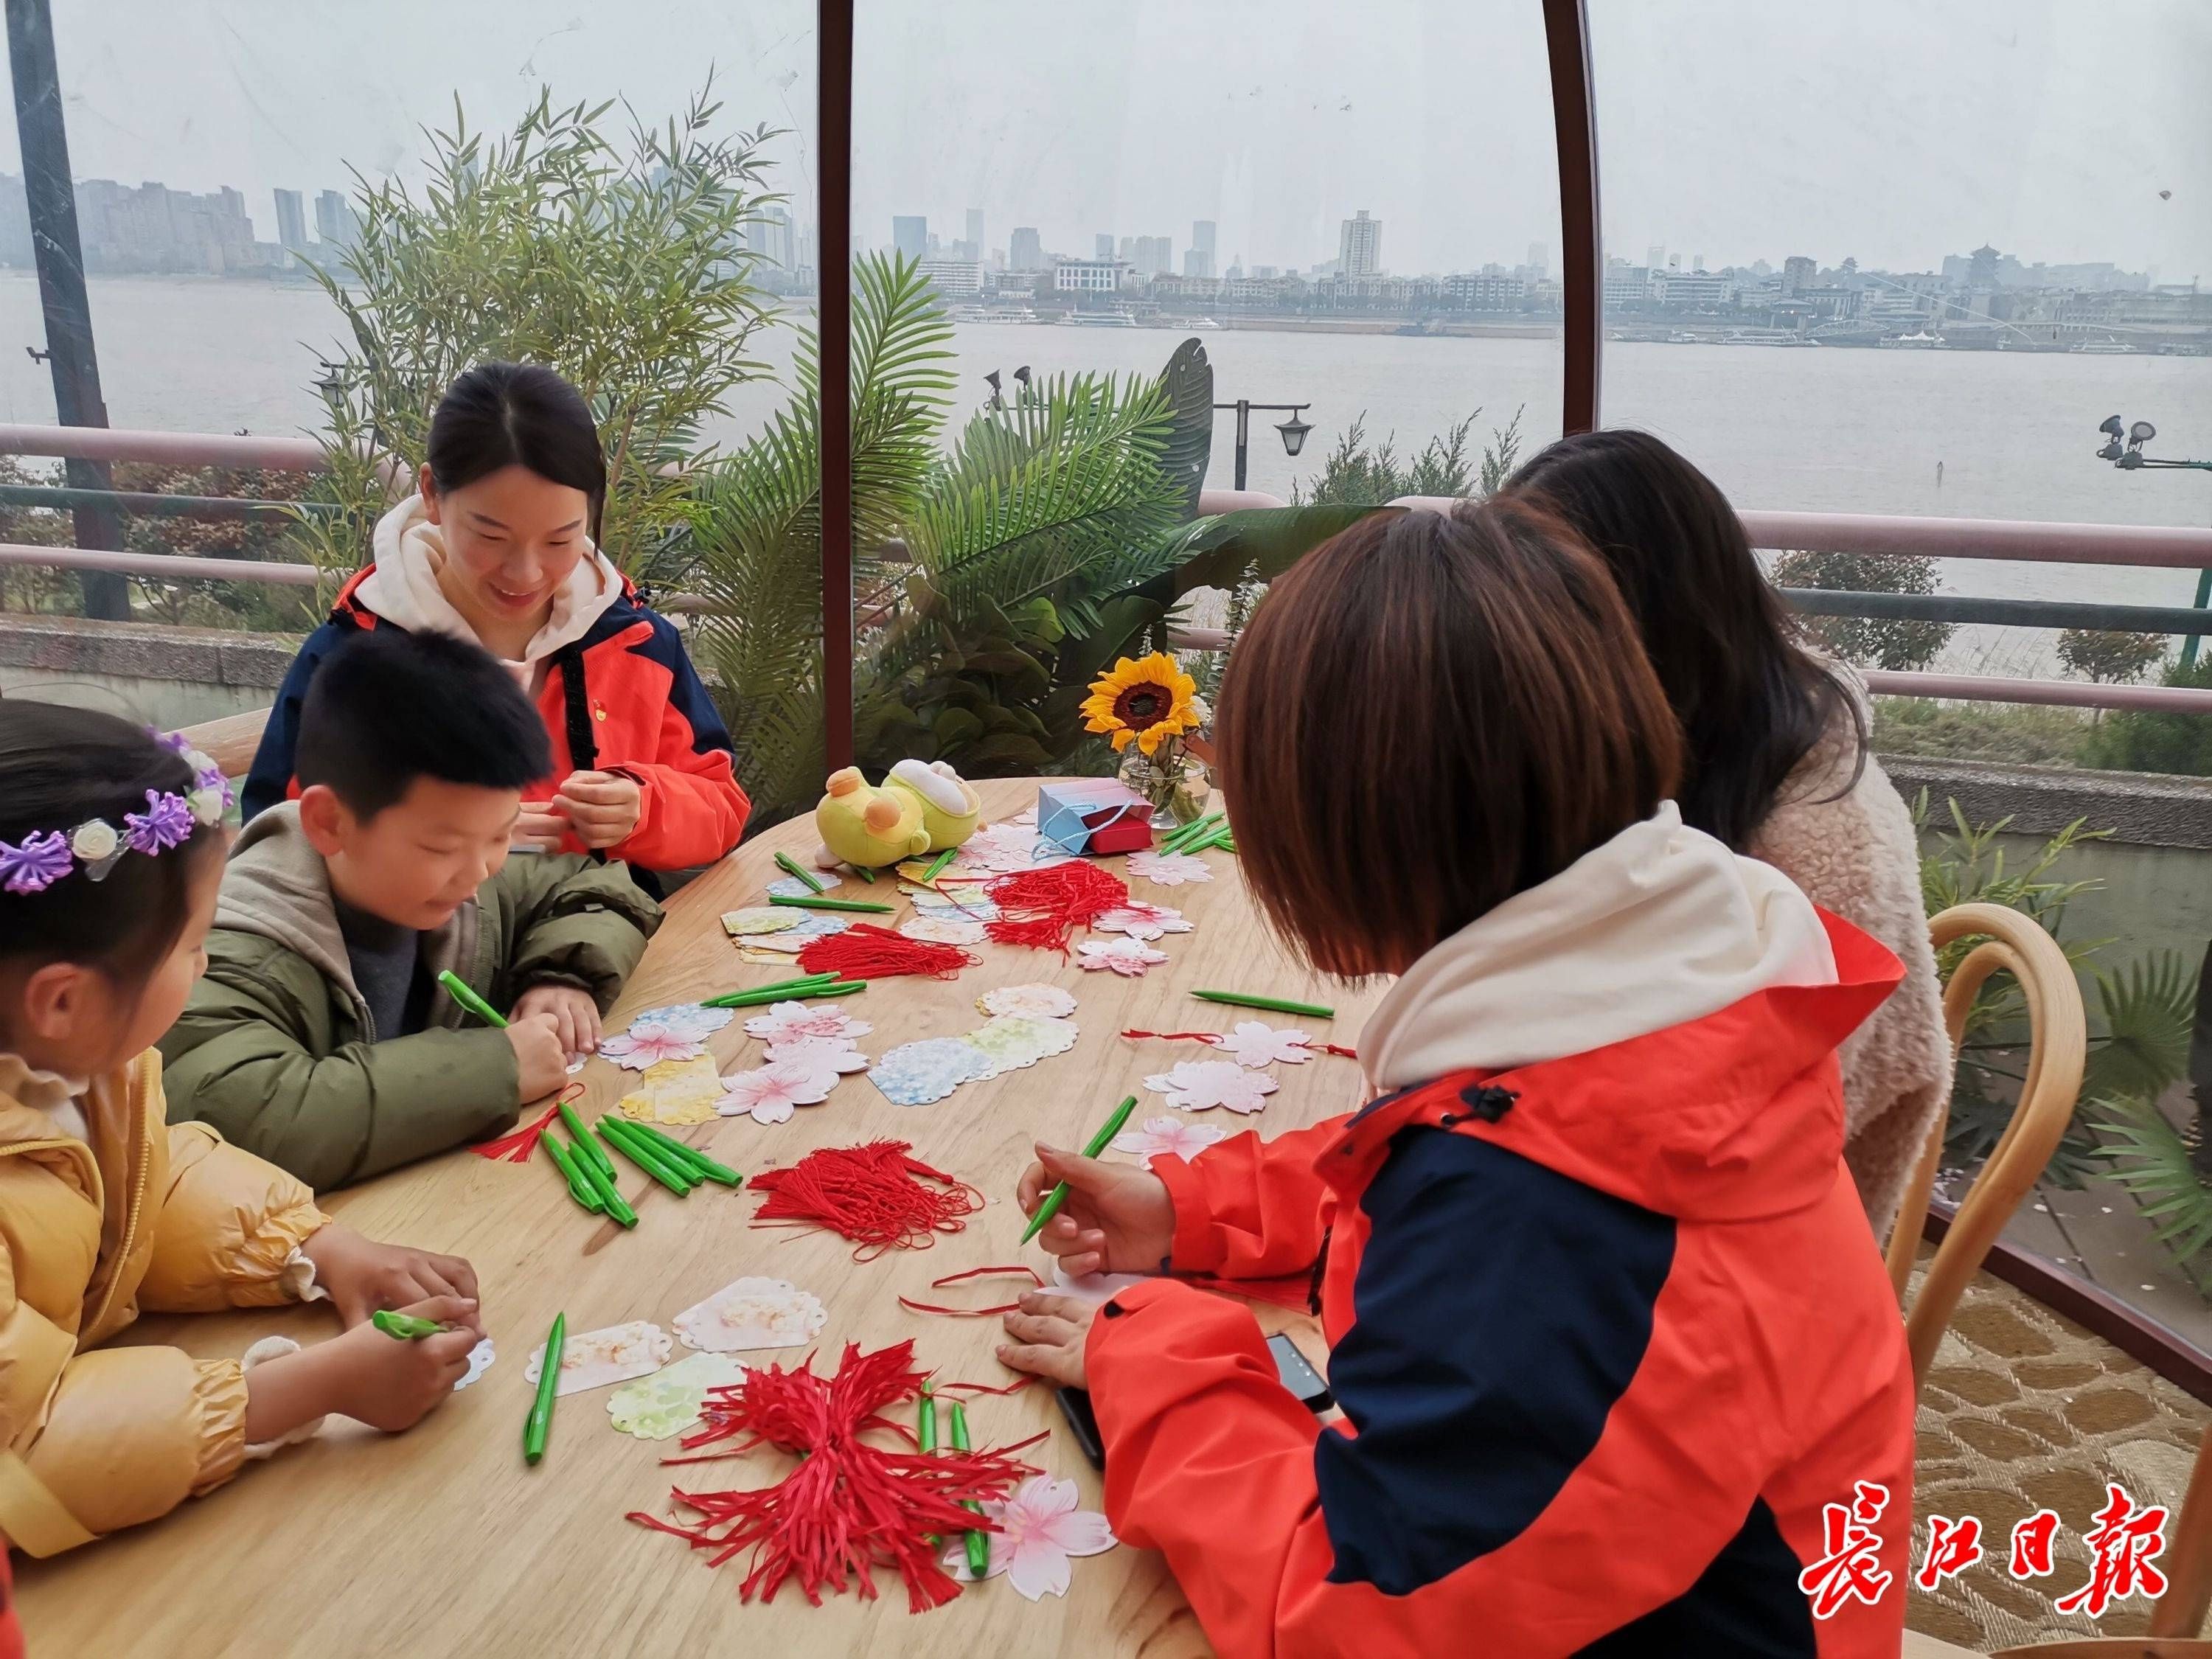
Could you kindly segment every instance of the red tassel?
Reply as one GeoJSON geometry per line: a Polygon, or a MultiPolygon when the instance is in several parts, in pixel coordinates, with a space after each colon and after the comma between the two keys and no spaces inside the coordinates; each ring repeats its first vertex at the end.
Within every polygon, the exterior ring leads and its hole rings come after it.
{"type": "Polygon", "coordinates": [[[991,882],[986,890],[1001,911],[1001,919],[986,925],[989,937],[997,942],[1066,952],[1073,931],[1091,926],[1099,917],[1127,903],[1130,892],[1125,882],[1082,859],[1005,875],[991,882]]]}
{"type": "MultiPolygon", "coordinates": [[[[940,1288],[977,1278],[990,1277],[1022,1277],[1029,1279],[1033,1288],[1042,1289],[1045,1282],[1035,1269],[1024,1266],[981,1267],[939,1278],[931,1282],[931,1288],[940,1288]]],[[[981,1308],[957,1308],[918,1303],[902,1295],[896,1298],[901,1306],[919,1313],[962,1317],[973,1317],[1002,1314],[1018,1310],[1019,1302],[981,1308]]]]}
{"type": "Polygon", "coordinates": [[[799,1455],[799,1462],[780,1483],[764,1488],[698,1492],[673,1489],[672,1499],[701,1518],[688,1528],[631,1511],[631,1521],[684,1539],[718,1565],[750,1549],[740,1601],[771,1601],[785,1582],[794,1579],[811,1603],[849,1589],[865,1599],[874,1599],[873,1567],[894,1565],[907,1584],[910,1612],[921,1613],[958,1596],[961,1586],[940,1565],[941,1538],[997,1527],[960,1504],[1001,1498],[1035,1469],[1011,1455],[1036,1441],[1001,1450],[920,1454],[905,1426],[883,1415],[887,1407],[917,1397],[926,1376],[915,1366],[911,1340],[867,1354],[848,1343],[833,1377],[817,1377],[809,1364],[791,1372],[774,1364],[750,1369],[738,1382],[710,1389],[702,1413],[702,1427],[681,1442],[687,1449],[722,1442],[738,1442],[709,1457],[738,1455],[764,1444],[799,1455]],[[872,1431],[888,1431],[908,1443],[889,1450],[862,1437],[872,1431]]]}
{"type": "Polygon", "coordinates": [[[981,958],[957,946],[909,939],[890,929],[863,922],[838,933],[822,936],[806,945],[798,955],[799,966],[810,974],[834,970],[848,979],[871,980],[904,975],[921,975],[951,980],[965,967],[977,965],[981,958]]]}
{"type": "Polygon", "coordinates": [[[557,1114],[560,1103],[579,1098],[585,1091],[581,1084],[571,1082],[563,1090],[555,1103],[537,1120],[499,1139],[475,1145],[471,1149],[479,1156],[495,1160],[525,1164],[532,1158],[543,1134],[557,1114]]]}
{"type": "Polygon", "coordinates": [[[982,1208],[982,1195],[971,1186],[910,1158],[908,1142],[880,1141],[863,1146],[818,1149],[789,1168],[763,1170],[748,1183],[769,1196],[753,1218],[755,1224],[781,1222],[819,1225],[860,1244],[854,1259],[866,1261],[889,1249],[924,1248],[933,1243],[933,1235],[962,1231],[965,1216],[982,1208]]]}
{"type": "MultiPolygon", "coordinates": [[[[1218,1046],[1220,1034],[1207,1032],[1158,1032],[1132,1029],[1121,1031],[1121,1036],[1126,1039],[1195,1040],[1218,1046]]],[[[1331,1054],[1356,1060],[1358,1055],[1356,1048],[1329,1043],[1309,1042],[1306,1047],[1331,1054]]]]}

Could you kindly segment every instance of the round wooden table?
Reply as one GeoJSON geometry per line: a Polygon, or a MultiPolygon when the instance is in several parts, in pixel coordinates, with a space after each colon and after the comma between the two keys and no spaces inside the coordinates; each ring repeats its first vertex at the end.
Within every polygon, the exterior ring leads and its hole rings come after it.
{"type": "MultiPolygon", "coordinates": [[[[748,1175],[825,1146],[906,1139],[921,1159],[974,1182],[991,1200],[961,1234],[860,1264],[833,1234],[749,1226],[760,1198],[707,1185],[681,1200],[639,1176],[622,1184],[641,1221],[628,1233],[573,1205],[542,1152],[521,1167],[455,1152],[327,1199],[329,1211],[371,1236],[464,1255],[475,1264],[499,1358],[485,1376],[409,1433],[390,1437],[344,1420],[167,1517],[45,1563],[18,1562],[20,1607],[34,1654],[174,1659],[535,1659],[544,1655],[1012,1656],[1202,1656],[1207,1644],[1159,1557],[1126,1547],[1074,1564],[1071,1593],[1030,1604],[999,1578],[929,1613],[912,1615],[896,1572],[879,1571],[876,1600],[841,1594],[814,1607],[788,1584],[769,1605],[740,1603],[741,1560],[711,1570],[681,1541],[626,1522],[629,1510],[668,1514],[670,1443],[641,1442],[610,1427],[604,1389],[561,1400],[544,1463],[528,1468],[521,1455],[527,1358],[560,1311],[572,1334],[641,1318],[661,1323],[738,1276],[772,1274],[817,1294],[830,1311],[817,1369],[830,1370],[848,1340],[871,1350],[911,1336],[921,1360],[949,1380],[1012,1381],[991,1357],[999,1322],[914,1316],[896,1304],[901,1292],[927,1302],[931,1279],[981,1265],[1048,1262],[1035,1245],[1024,1251],[1012,1189],[1037,1136],[1077,1146],[1126,1093],[1140,1095],[1135,1122],[1168,1109],[1140,1079],[1206,1052],[1196,1044],[1123,1040],[1121,1030],[1225,1030],[1235,1018],[1268,1018],[1351,1045],[1373,1000],[1296,970],[1261,926],[1229,854],[1206,854],[1214,880],[1168,888],[1133,881],[1135,896],[1180,907],[1196,926],[1157,944],[1171,959],[1139,979],[1082,970],[1054,954],[990,945],[955,981],[893,979],[836,1004],[872,1024],[863,1052],[975,1028],[978,996],[997,986],[1050,981],[1079,998],[1077,1048],[913,1109],[890,1105],[862,1075],[778,1127],[735,1118],[678,1132],[748,1175]],[[1204,985],[1334,1004],[1334,1024],[1239,1013],[1185,995],[1204,985]]],[[[618,1031],[635,1011],[787,978],[789,971],[740,963],[718,921],[723,911],[760,902],[778,848],[804,859],[816,842],[811,817],[763,834],[683,890],[607,1027],[618,1031]]],[[[1024,1456],[1101,1505],[1099,1483],[1042,1387],[970,1407],[979,1447],[1051,1434],[1024,1456]]],[[[289,1309],[139,1322],[121,1341],[174,1343],[199,1356],[234,1354],[271,1331],[316,1341],[334,1329],[325,1310],[289,1309]]],[[[1352,1108],[1362,1086],[1352,1061],[1323,1056],[1273,1070],[1281,1087],[1251,1121],[1208,1114],[1225,1128],[1279,1133],[1352,1108]]],[[[781,1455],[758,1452],[681,1472],[695,1490],[764,1484],[784,1472],[781,1455]]],[[[635,1076],[596,1060],[584,1071],[586,1121],[609,1109],[635,1076]]],[[[1036,780],[982,783],[987,816],[1009,816],[1035,800],[1036,780]]],[[[724,1070],[759,1060],[739,1016],[710,1046],[724,1070]]],[[[1316,1361],[1323,1352],[1313,1321],[1255,1305],[1263,1327],[1292,1330],[1316,1361]]],[[[836,890],[859,896],[907,904],[888,878],[836,890]]],[[[753,1357],[797,1364],[805,1349],[753,1357]]]]}

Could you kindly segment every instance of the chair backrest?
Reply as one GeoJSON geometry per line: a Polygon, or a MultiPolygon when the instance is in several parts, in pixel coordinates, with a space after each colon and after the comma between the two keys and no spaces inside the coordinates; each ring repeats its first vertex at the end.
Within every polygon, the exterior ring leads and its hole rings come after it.
{"type": "Polygon", "coordinates": [[[228,777],[241,776],[249,769],[271,710],[260,709],[213,720],[182,728],[180,732],[214,760],[228,777]]]}
{"type": "MultiPolygon", "coordinates": [[[[1944,990],[1945,1022],[1955,1053],[1974,996],[1995,971],[2009,970],[2021,988],[2030,1024],[2030,1051],[2019,1098],[2008,1124],[1961,1202],[1905,1316],[1916,1387],[1922,1382],[1962,1291],[2021,1200],[2037,1182],[2069,1122],[2081,1082],[2087,1051],[2086,1017],[2074,971],[2051,936],[2027,915],[2006,906],[1978,902],[1954,906],[1930,920],[1930,933],[1937,951],[1961,939],[1987,937],[1960,962],[1944,990]]],[[[1945,1137],[1948,1110],[1934,1125],[1890,1238],[1887,1263],[1901,1302],[1909,1282],[1945,1137]]]]}

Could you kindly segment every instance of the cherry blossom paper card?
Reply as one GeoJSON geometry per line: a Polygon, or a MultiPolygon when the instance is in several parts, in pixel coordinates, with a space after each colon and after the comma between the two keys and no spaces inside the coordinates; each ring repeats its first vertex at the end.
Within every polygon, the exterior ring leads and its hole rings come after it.
{"type": "Polygon", "coordinates": [[[1072,1023],[1062,1019],[998,1015],[962,1039],[985,1056],[992,1069],[972,1081],[1033,1066],[1042,1059],[1069,1051],[1079,1039],[1079,1029],[1072,1023]]]}
{"type": "Polygon", "coordinates": [[[1260,1021],[1240,1021],[1232,1031],[1211,1038],[1212,1046],[1233,1056],[1239,1065],[1258,1070],[1277,1061],[1290,1064],[1304,1064],[1314,1056],[1310,1034],[1291,1028],[1273,1028],[1260,1021]]]}
{"type": "MultiPolygon", "coordinates": [[[[1079,1510],[1077,1484],[1040,1474],[1029,1480],[1003,1500],[984,1500],[981,1510],[1001,1530],[991,1538],[987,1577],[1003,1576],[1024,1599],[1036,1602],[1046,1595],[1065,1596],[1072,1581],[1071,1559],[1096,1555],[1114,1547],[1117,1541],[1103,1514],[1079,1510]]],[[[945,1570],[961,1582],[974,1582],[967,1569],[965,1545],[957,1540],[945,1553],[945,1570]]]]}
{"type": "Polygon", "coordinates": [[[687,1431],[697,1424],[709,1389],[741,1382],[747,1370],[743,1363],[726,1353],[692,1352],[648,1376],[623,1384],[609,1395],[607,1407],[613,1428],[642,1440],[665,1440],[687,1431]]]}
{"type": "MultiPolygon", "coordinates": [[[[635,1321],[567,1337],[561,1356],[556,1395],[562,1396],[624,1382],[659,1370],[672,1351],[673,1340],[667,1331],[648,1321],[635,1321]]],[[[541,1376],[544,1349],[542,1342],[532,1354],[526,1369],[526,1380],[534,1384],[541,1376]]]]}
{"type": "Polygon", "coordinates": [[[948,1097],[962,1084],[992,1075],[992,1060],[963,1037],[938,1037],[900,1045],[876,1060],[869,1073],[870,1079],[893,1104],[910,1107],[931,1103],[948,1097]]]}
{"type": "Polygon", "coordinates": [[[1029,983],[995,988],[977,998],[978,1011],[992,1016],[1015,1016],[1061,1020],[1075,1014],[1079,1005],[1073,994],[1058,987],[1042,983],[1029,983]]]}
{"type": "Polygon", "coordinates": [[[921,915],[987,923],[1001,918],[998,905],[977,887],[971,885],[945,891],[902,883],[900,891],[910,899],[915,911],[921,915]]]}
{"type": "Polygon", "coordinates": [[[731,1010],[706,1008],[694,1004],[665,1006],[642,1012],[635,1018],[626,1031],[602,1038],[598,1055],[629,1070],[644,1071],[662,1061],[689,1060],[704,1053],[705,1040],[727,1025],[733,1016],[731,1010]]]}
{"type": "Polygon", "coordinates": [[[1086,939],[1078,945],[1077,966],[1088,972],[1109,970],[1122,977],[1141,976],[1152,966],[1165,963],[1170,959],[1166,954],[1152,949],[1139,939],[1125,937],[1109,940],[1086,939]]]}
{"type": "Polygon", "coordinates": [[[467,1357],[467,1368],[464,1375],[453,1386],[455,1392],[465,1388],[477,1380],[496,1359],[496,1354],[493,1339],[487,1335],[473,1347],[467,1357]]]}
{"type": "Polygon", "coordinates": [[[768,1062],[798,1061],[842,1075],[866,1070],[871,1061],[846,1039],[823,1037],[800,1037],[769,1044],[764,1057],[768,1062]]]}
{"type": "Polygon", "coordinates": [[[1169,1105],[1185,1111],[1200,1111],[1219,1107],[1237,1114],[1254,1114],[1264,1109],[1267,1096],[1276,1091],[1279,1086],[1272,1077],[1229,1060],[1179,1061],[1170,1073],[1146,1077],[1146,1088],[1166,1096],[1169,1105]]]}
{"type": "Polygon", "coordinates": [[[1145,852],[1130,854],[1127,861],[1129,874],[1162,886],[1176,886],[1191,883],[1211,882],[1212,872],[1201,858],[1193,854],[1179,853],[1145,852]]]}
{"type": "Polygon", "coordinates": [[[911,916],[899,925],[897,932],[905,938],[922,942],[965,946],[983,943],[988,936],[984,922],[942,913],[911,916]]]}
{"type": "Polygon", "coordinates": [[[842,885],[842,878],[832,872],[817,870],[812,872],[817,886],[809,886],[795,877],[785,876],[768,883],[764,890],[770,896],[789,897],[814,896],[819,891],[825,892],[842,885]]]}
{"type": "Polygon", "coordinates": [[[702,1052],[680,1060],[663,1060],[646,1068],[635,1090],[621,1097],[618,1109],[627,1118],[659,1125],[684,1125],[712,1121],[717,1115],[717,1103],[726,1091],[713,1059],[702,1052]]]}
{"type": "Polygon", "coordinates": [[[772,1045],[804,1038],[855,1039],[871,1034],[873,1026],[848,1014],[831,1003],[790,1001],[773,1004],[766,1013],[754,1016],[745,1022],[745,1033],[772,1045]]]}
{"type": "Polygon", "coordinates": [[[746,1277],[737,1279],[676,1316],[672,1324],[688,1348],[716,1353],[803,1346],[813,1340],[826,1322],[826,1311],[818,1298],[784,1280],[763,1277],[746,1277]]]}
{"type": "Polygon", "coordinates": [[[1155,1158],[1170,1157],[1190,1162],[1206,1147],[1226,1138],[1230,1131],[1212,1124],[1195,1122],[1169,1115],[1146,1119],[1140,1128],[1123,1132],[1111,1142],[1113,1149],[1135,1155],[1140,1166],[1150,1169],[1155,1158]]]}
{"type": "Polygon", "coordinates": [[[802,1058],[772,1061],[757,1068],[723,1078],[723,1091],[714,1103],[714,1112],[724,1117],[747,1115],[763,1126],[788,1121],[798,1106],[817,1104],[826,1099],[840,1079],[836,1068],[802,1058]]]}
{"type": "Polygon", "coordinates": [[[1146,942],[1156,940],[1168,933],[1186,933],[1193,931],[1193,925],[1178,908],[1134,902],[1100,916],[1092,925],[1097,932],[1121,934],[1146,942]]]}
{"type": "Polygon", "coordinates": [[[787,907],[757,906],[741,908],[723,914],[720,920],[726,933],[733,938],[771,934],[789,930],[797,926],[803,913],[787,907]]]}

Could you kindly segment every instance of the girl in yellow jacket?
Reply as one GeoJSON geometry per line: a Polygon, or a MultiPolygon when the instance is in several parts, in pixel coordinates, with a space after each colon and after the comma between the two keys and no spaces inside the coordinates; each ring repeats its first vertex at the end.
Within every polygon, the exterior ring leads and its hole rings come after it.
{"type": "Polygon", "coordinates": [[[206,757],[110,716],[0,699],[0,1531],[8,1545],[42,1558],[162,1514],[338,1413],[392,1431],[410,1426],[449,1394],[482,1332],[466,1262],[371,1243],[323,1216],[307,1188],[197,1123],[167,1126],[155,1042],[176,1017],[201,970],[222,869],[228,787],[206,757]],[[339,1338],[304,1351],[286,1338],[264,1339],[240,1360],[200,1360],[161,1346],[97,1347],[145,1311],[194,1311],[328,1298],[349,1328],[339,1338]],[[422,1340],[393,1340],[366,1322],[379,1307],[400,1307],[450,1328],[422,1340]]]}

